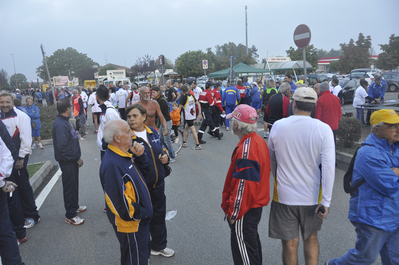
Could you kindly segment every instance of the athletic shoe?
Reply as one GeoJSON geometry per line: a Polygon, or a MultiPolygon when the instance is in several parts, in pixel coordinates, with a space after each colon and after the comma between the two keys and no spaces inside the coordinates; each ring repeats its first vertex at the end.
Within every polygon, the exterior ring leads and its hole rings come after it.
{"type": "Polygon", "coordinates": [[[39,148],[43,149],[44,148],[40,142],[38,145],[39,148]]]}
{"type": "Polygon", "coordinates": [[[267,132],[264,132],[263,138],[267,138],[267,132]]]}
{"type": "Polygon", "coordinates": [[[194,150],[202,150],[201,146],[199,145],[191,148],[194,150]]]}
{"type": "Polygon", "coordinates": [[[180,138],[176,137],[175,142],[175,144],[178,144],[179,143],[179,139],[180,138]]]}
{"type": "Polygon", "coordinates": [[[35,224],[35,222],[33,218],[26,218],[25,220],[24,227],[25,229],[29,229],[33,227],[35,224]]]}
{"type": "Polygon", "coordinates": [[[86,140],[86,138],[84,137],[80,137],[79,140],[82,141],[86,140]]]}
{"type": "Polygon", "coordinates": [[[168,162],[173,163],[177,161],[174,159],[170,159],[170,161],[168,162]]]}
{"type": "Polygon", "coordinates": [[[226,127],[226,131],[229,131],[229,127],[226,127]]]}
{"type": "Polygon", "coordinates": [[[98,132],[98,130],[97,130],[93,132],[93,134],[97,134],[98,132]]]}
{"type": "Polygon", "coordinates": [[[223,132],[220,132],[218,136],[218,140],[222,140],[220,139],[224,136],[223,132]]]}
{"type": "Polygon", "coordinates": [[[36,144],[34,142],[31,147],[32,150],[36,148],[36,144]]]}
{"type": "Polygon", "coordinates": [[[185,142],[184,141],[182,147],[187,147],[187,143],[185,142]]]}
{"type": "Polygon", "coordinates": [[[76,216],[70,219],[66,218],[65,222],[69,224],[75,225],[75,226],[83,224],[84,220],[85,219],[83,219],[78,216],[76,216]]]}
{"type": "Polygon", "coordinates": [[[199,143],[202,144],[206,144],[206,141],[200,140],[199,139],[199,143]]]}
{"type": "Polygon", "coordinates": [[[152,250],[151,248],[151,255],[158,256],[156,255],[161,255],[165,257],[172,257],[175,253],[175,251],[169,248],[165,248],[165,249],[158,251],[152,250]]]}
{"type": "Polygon", "coordinates": [[[107,211],[106,208],[103,209],[104,213],[108,212],[107,211]]]}
{"type": "Polygon", "coordinates": [[[85,135],[89,134],[88,130],[87,132],[86,130],[85,135]]]}
{"type": "Polygon", "coordinates": [[[25,237],[21,239],[18,239],[18,243],[21,244],[27,241],[27,237],[25,237]]]}
{"type": "Polygon", "coordinates": [[[76,213],[81,213],[87,210],[87,207],[85,206],[79,206],[79,207],[76,211],[76,213]]]}

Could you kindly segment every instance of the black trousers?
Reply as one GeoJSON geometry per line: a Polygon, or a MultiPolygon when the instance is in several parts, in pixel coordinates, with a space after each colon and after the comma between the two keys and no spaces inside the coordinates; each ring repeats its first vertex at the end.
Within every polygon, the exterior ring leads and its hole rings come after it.
{"type": "Polygon", "coordinates": [[[117,227],[113,225],[116,236],[120,243],[121,259],[121,265],[148,265],[149,253],[148,247],[148,243],[149,225],[148,220],[141,220],[138,231],[134,233],[122,233],[117,231],[117,227]]]}
{"type": "Polygon", "coordinates": [[[161,183],[157,183],[156,187],[149,190],[153,207],[153,216],[150,223],[150,233],[151,239],[149,243],[149,250],[152,249],[157,251],[165,249],[167,245],[167,233],[165,217],[166,213],[166,204],[165,187],[165,183],[163,180],[161,183]]]}
{"type": "MultiPolygon", "coordinates": [[[[8,196],[4,197],[7,201],[8,209],[9,214],[12,225],[12,230],[15,232],[17,239],[22,239],[26,237],[26,230],[24,227],[25,218],[22,206],[21,205],[20,196],[20,192],[19,187],[14,190],[13,195],[12,197],[8,196]]],[[[6,179],[8,180],[17,183],[16,179],[14,174],[11,174],[9,178],[6,179]]],[[[4,193],[1,190],[0,193],[4,193]]]]}
{"type": "Polygon", "coordinates": [[[217,137],[219,134],[219,126],[221,118],[220,115],[222,113],[217,107],[213,107],[211,113],[211,118],[213,130],[212,128],[211,132],[212,134],[217,137]]]}
{"type": "Polygon", "coordinates": [[[198,136],[198,140],[202,140],[203,135],[206,130],[206,129],[209,125],[209,130],[211,131],[214,129],[211,118],[211,114],[209,110],[209,109],[204,108],[206,109],[202,111],[202,119],[203,117],[202,123],[199,129],[198,136]]]}
{"type": "Polygon", "coordinates": [[[231,231],[231,247],[234,263],[236,265],[250,264],[253,265],[258,264],[262,264],[262,249],[260,240],[258,232],[258,225],[261,219],[262,211],[262,207],[258,208],[253,208],[248,211],[240,220],[236,220],[233,225],[229,224],[231,231]]]}
{"type": "Polygon", "coordinates": [[[33,218],[37,222],[40,217],[35,202],[34,193],[29,181],[29,174],[27,168],[28,161],[29,159],[29,155],[25,156],[23,167],[20,169],[13,169],[12,174],[18,186],[20,202],[23,212],[25,218],[33,218]]]}
{"type": "Polygon", "coordinates": [[[120,108],[118,109],[121,117],[121,119],[126,120],[125,109],[126,108],[120,108]]]}
{"type": "Polygon", "coordinates": [[[13,232],[8,209],[7,204],[7,197],[9,197],[9,193],[4,193],[1,189],[0,192],[0,248],[1,252],[0,252],[2,264],[12,264],[19,265],[24,264],[22,260],[20,255],[15,233],[13,232]]]}
{"type": "Polygon", "coordinates": [[[79,167],[76,161],[60,162],[59,163],[62,173],[63,194],[64,200],[64,205],[66,212],[65,216],[69,219],[74,218],[77,214],[76,212],[79,207],[78,199],[79,189],[78,191],[79,185],[79,180],[78,182],[79,174],[79,167]]]}

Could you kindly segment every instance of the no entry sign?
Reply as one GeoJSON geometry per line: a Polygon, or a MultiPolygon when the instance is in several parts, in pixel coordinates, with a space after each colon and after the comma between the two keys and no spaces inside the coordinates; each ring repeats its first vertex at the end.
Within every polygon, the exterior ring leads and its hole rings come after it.
{"type": "Polygon", "coordinates": [[[300,24],[302,25],[297,26],[296,30],[295,28],[293,39],[294,37],[294,41],[298,48],[304,48],[310,43],[311,37],[311,32],[308,26],[304,24],[300,24]]]}

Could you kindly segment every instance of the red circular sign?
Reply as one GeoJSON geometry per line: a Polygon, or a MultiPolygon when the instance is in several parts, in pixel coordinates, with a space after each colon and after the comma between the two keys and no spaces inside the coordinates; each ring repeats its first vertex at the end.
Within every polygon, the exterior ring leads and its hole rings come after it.
{"type": "Polygon", "coordinates": [[[311,37],[311,32],[308,26],[304,24],[300,24],[302,25],[297,26],[294,32],[293,39],[298,48],[304,48],[310,43],[311,37]]]}

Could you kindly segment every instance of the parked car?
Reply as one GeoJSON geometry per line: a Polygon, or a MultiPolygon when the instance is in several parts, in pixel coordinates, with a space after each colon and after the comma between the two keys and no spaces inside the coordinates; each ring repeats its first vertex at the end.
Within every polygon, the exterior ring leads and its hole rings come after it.
{"type": "Polygon", "coordinates": [[[326,74],[307,74],[307,78],[309,79],[309,84],[312,85],[313,85],[313,81],[316,80],[317,80],[317,83],[319,83],[323,82],[324,79],[326,79],[330,80],[326,74]]]}
{"type": "Polygon", "coordinates": [[[398,90],[399,86],[399,72],[387,72],[381,74],[386,82],[387,82],[387,90],[393,92],[397,90],[398,90]]]}
{"type": "Polygon", "coordinates": [[[348,102],[352,102],[355,94],[355,92],[360,82],[360,78],[358,79],[354,78],[356,79],[349,80],[351,79],[339,79],[339,84],[342,88],[341,92],[338,95],[339,98],[342,106],[346,103],[348,102]]]}
{"type": "Polygon", "coordinates": [[[374,80],[374,74],[378,73],[377,72],[371,69],[367,68],[363,69],[353,69],[350,74],[350,79],[359,79],[359,81],[361,77],[365,77],[365,79],[370,85],[374,80]]]}

